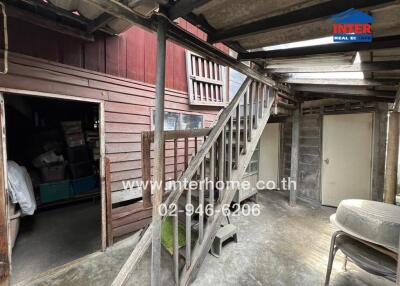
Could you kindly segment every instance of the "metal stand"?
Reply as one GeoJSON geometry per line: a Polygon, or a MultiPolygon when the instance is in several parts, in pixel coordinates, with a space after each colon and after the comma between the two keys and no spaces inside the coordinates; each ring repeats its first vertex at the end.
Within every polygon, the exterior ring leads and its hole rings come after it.
{"type": "Polygon", "coordinates": [[[374,275],[380,276],[392,281],[396,281],[396,270],[397,262],[390,251],[385,248],[370,243],[354,237],[342,231],[336,231],[332,237],[330,251],[327,270],[325,284],[325,286],[329,285],[334,258],[338,250],[341,250],[345,256],[344,270],[346,267],[347,261],[350,261],[362,269],[374,275]]]}

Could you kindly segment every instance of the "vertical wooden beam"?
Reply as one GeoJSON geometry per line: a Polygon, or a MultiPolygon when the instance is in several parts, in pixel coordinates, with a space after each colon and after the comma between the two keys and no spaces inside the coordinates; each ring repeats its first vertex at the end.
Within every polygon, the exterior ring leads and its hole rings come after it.
{"type": "MultiPolygon", "coordinates": [[[[225,135],[226,129],[224,126],[220,135],[218,147],[218,159],[217,157],[218,163],[218,181],[224,181],[225,177],[225,165],[226,167],[225,160],[225,154],[226,150],[225,141],[226,133],[225,135]]],[[[222,190],[219,190],[218,196],[218,200],[221,200],[222,196],[222,190]]]]}
{"type": "Polygon", "coordinates": [[[166,45],[166,23],[163,21],[159,21],[157,28],[157,38],[156,83],[156,99],[155,120],[154,143],[155,156],[154,157],[154,164],[155,168],[154,173],[154,179],[155,183],[153,194],[154,192],[154,197],[152,219],[153,228],[152,235],[152,249],[151,272],[151,286],[161,286],[161,227],[162,219],[159,211],[159,207],[162,202],[162,198],[163,192],[162,187],[158,184],[162,183],[164,175],[164,144],[165,140],[164,135],[164,114],[165,80],[166,45]]]}
{"type": "MultiPolygon", "coordinates": [[[[298,172],[299,150],[299,144],[300,112],[300,104],[299,107],[295,110],[294,110],[292,118],[292,131],[291,162],[291,166],[290,179],[295,182],[297,186],[298,172]]],[[[290,189],[290,200],[289,205],[293,207],[296,206],[296,188],[293,183],[289,185],[290,189]]]]}
{"type": "Polygon", "coordinates": [[[244,135],[243,142],[243,154],[246,154],[247,152],[248,134],[248,115],[247,117],[248,109],[248,95],[250,91],[248,88],[245,92],[244,97],[244,108],[243,110],[244,126],[243,130],[244,128],[243,137],[244,135]]]}
{"type": "Polygon", "coordinates": [[[257,83],[255,86],[255,92],[254,97],[255,102],[254,111],[254,128],[256,129],[258,128],[259,112],[259,107],[260,91],[261,83],[257,83]]]}
{"type": "Polygon", "coordinates": [[[110,164],[110,160],[107,156],[105,159],[105,181],[106,201],[106,218],[107,242],[107,246],[110,247],[113,243],[112,221],[112,206],[111,185],[111,179],[110,164]]]}
{"type": "Polygon", "coordinates": [[[232,169],[233,151],[233,115],[232,115],[228,122],[229,126],[228,140],[227,165],[227,179],[228,181],[232,179],[232,169]]]}
{"type": "Polygon", "coordinates": [[[254,105],[253,107],[254,101],[254,97],[257,84],[254,80],[250,85],[250,89],[249,90],[250,94],[249,101],[249,128],[248,141],[250,142],[252,137],[253,121],[253,115],[254,105]]]}
{"type": "Polygon", "coordinates": [[[386,153],[387,127],[388,107],[387,103],[376,103],[376,110],[374,113],[374,127],[373,134],[374,140],[373,144],[374,148],[373,153],[373,165],[372,188],[372,200],[382,202],[384,197],[384,185],[385,167],[386,153]]]}
{"type": "Polygon", "coordinates": [[[184,166],[186,170],[188,166],[188,162],[189,150],[188,151],[189,142],[187,136],[184,140],[184,166]]]}
{"type": "Polygon", "coordinates": [[[384,203],[395,204],[396,199],[397,187],[397,175],[398,165],[399,143],[399,113],[396,111],[392,111],[389,115],[388,143],[387,146],[387,158],[385,175],[384,192],[384,203]]]}
{"type": "Polygon", "coordinates": [[[198,235],[199,243],[201,244],[203,240],[204,236],[204,194],[205,166],[205,161],[203,160],[200,167],[200,177],[199,196],[199,205],[200,209],[199,218],[199,226],[198,235]]]}
{"type": "Polygon", "coordinates": [[[9,244],[9,235],[8,212],[8,198],[6,188],[6,184],[7,180],[5,177],[6,172],[5,167],[6,167],[5,156],[6,152],[3,143],[5,142],[4,129],[4,111],[3,107],[4,102],[1,94],[0,95],[1,99],[0,106],[0,129],[1,127],[0,138],[0,285],[9,285],[10,281],[10,254],[11,248],[9,244]]]}
{"type": "Polygon", "coordinates": [[[174,180],[177,181],[178,177],[177,159],[178,157],[178,141],[176,138],[174,141],[174,180]]]}
{"type": "Polygon", "coordinates": [[[241,143],[240,136],[241,129],[240,128],[241,125],[240,124],[241,119],[240,116],[240,105],[237,106],[236,115],[236,137],[235,142],[236,140],[235,158],[235,169],[237,169],[239,164],[240,150],[241,143]]]}
{"type": "MultiPolygon", "coordinates": [[[[215,156],[215,145],[216,144],[212,145],[210,153],[210,182],[213,182],[212,186],[210,187],[208,184],[207,188],[209,192],[209,203],[212,210],[213,210],[214,206],[214,193],[215,175],[215,163],[216,165],[215,156]]],[[[208,221],[210,221],[209,219],[208,221]]]]}
{"type": "MultiPolygon", "coordinates": [[[[145,182],[150,182],[151,178],[151,160],[150,155],[151,157],[150,150],[151,144],[150,137],[148,132],[143,132],[141,137],[142,159],[142,181],[145,182]]],[[[146,188],[142,190],[143,206],[144,208],[148,208],[152,205],[151,198],[151,185],[149,184],[145,184],[146,188]]]]}
{"type": "MultiPolygon", "coordinates": [[[[185,251],[185,257],[186,263],[185,265],[187,269],[189,269],[191,264],[191,229],[192,231],[191,223],[191,219],[192,213],[190,213],[190,208],[185,208],[186,214],[185,221],[186,225],[185,226],[185,234],[186,232],[185,238],[186,242],[185,251]]],[[[191,204],[191,190],[190,186],[189,186],[186,191],[186,206],[190,206],[191,204]]]]}
{"type": "Polygon", "coordinates": [[[179,284],[179,228],[178,230],[179,226],[178,216],[179,212],[177,209],[177,212],[173,215],[172,220],[173,218],[173,254],[174,268],[174,272],[175,284],[178,286],[179,284]]]}
{"type": "MultiPolygon", "coordinates": [[[[400,286],[400,261],[399,263],[400,259],[400,251],[399,251],[398,254],[397,272],[396,286],[400,286]]],[[[399,250],[400,250],[400,241],[399,242],[399,250]]]]}

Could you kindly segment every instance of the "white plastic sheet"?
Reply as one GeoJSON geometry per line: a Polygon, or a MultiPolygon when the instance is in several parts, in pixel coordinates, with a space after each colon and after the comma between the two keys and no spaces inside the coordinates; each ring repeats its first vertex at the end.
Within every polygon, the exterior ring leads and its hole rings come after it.
{"type": "Polygon", "coordinates": [[[36,209],[36,204],[32,182],[30,177],[25,167],[19,165],[13,161],[7,161],[8,166],[7,170],[8,174],[8,190],[10,198],[12,203],[19,203],[21,210],[22,215],[32,215],[36,209]]]}

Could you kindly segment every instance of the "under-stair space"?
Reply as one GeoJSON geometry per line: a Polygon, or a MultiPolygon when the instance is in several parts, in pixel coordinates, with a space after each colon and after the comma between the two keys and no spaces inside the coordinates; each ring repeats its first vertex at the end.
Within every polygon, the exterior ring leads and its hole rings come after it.
{"type": "MultiPolygon", "coordinates": [[[[161,208],[165,210],[163,218],[162,243],[173,257],[173,268],[176,285],[187,285],[194,280],[204,259],[209,252],[215,237],[223,222],[227,208],[229,208],[241,182],[254,152],[258,147],[258,142],[272,112],[276,113],[281,109],[282,103],[286,105],[284,92],[266,84],[247,78],[229,104],[220,114],[213,127],[208,130],[198,130],[196,134],[190,131],[180,132],[165,132],[166,146],[171,138],[176,145],[177,140],[184,138],[185,146],[185,167],[181,175],[174,172],[174,183],[168,184],[170,190],[165,193],[166,198],[161,208]],[[195,137],[195,150],[189,161],[188,156],[189,141],[188,137],[195,137]]],[[[149,243],[153,224],[149,225],[138,245],[136,250],[132,253],[131,258],[137,255],[135,251],[143,251],[149,243]]],[[[133,266],[129,260],[122,269],[115,281],[115,285],[126,278],[126,271],[133,266]]],[[[151,177],[150,166],[144,160],[143,181],[148,181],[151,177]]],[[[151,205],[151,191],[149,187],[143,194],[143,205],[151,205]]],[[[143,137],[153,139],[153,131],[143,137]]]]}

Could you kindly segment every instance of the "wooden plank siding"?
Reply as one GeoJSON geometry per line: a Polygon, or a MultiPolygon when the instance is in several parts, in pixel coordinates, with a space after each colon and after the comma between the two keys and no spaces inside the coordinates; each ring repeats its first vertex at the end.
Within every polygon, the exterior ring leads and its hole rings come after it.
{"type": "MultiPolygon", "coordinates": [[[[30,56],[112,75],[155,85],[156,43],[156,35],[135,25],[118,36],[109,36],[102,34],[95,34],[95,42],[88,42],[39,27],[15,18],[10,17],[8,21],[9,39],[9,51],[30,56]]],[[[187,79],[186,72],[185,49],[174,43],[168,41],[167,46],[166,79],[166,88],[187,92],[187,79]]],[[[206,39],[206,34],[181,18],[178,24],[200,38],[206,39]]],[[[228,48],[220,43],[215,46],[228,53],[228,48]]]]}
{"type": "MultiPolygon", "coordinates": [[[[11,54],[10,59],[9,74],[0,76],[0,87],[43,92],[78,97],[91,98],[104,101],[105,109],[104,119],[105,123],[105,129],[106,155],[110,158],[111,166],[111,190],[115,192],[123,189],[122,181],[141,179],[140,155],[141,149],[141,132],[151,130],[151,114],[154,109],[154,86],[139,82],[68,66],[61,64],[21,55],[11,54]]],[[[209,127],[219,109],[193,108],[188,105],[188,93],[166,89],[166,110],[192,114],[202,114],[204,119],[204,127],[209,127]]],[[[173,142],[166,142],[166,158],[167,164],[174,155],[173,142]]],[[[184,156],[183,141],[178,143],[178,156],[184,156]]],[[[190,142],[189,147],[191,153],[194,149],[194,142],[190,142]]],[[[173,173],[173,167],[170,171],[167,166],[167,177],[173,173]]]]}
{"type": "MultiPolygon", "coordinates": [[[[151,118],[155,102],[156,39],[154,34],[135,26],[118,36],[111,37],[100,34],[95,35],[95,42],[87,42],[41,28],[14,18],[9,18],[9,74],[0,76],[0,88],[5,88],[36,92],[48,93],[77,98],[95,99],[104,103],[105,154],[110,163],[109,167],[110,171],[108,186],[112,193],[112,237],[119,237],[142,228],[151,221],[151,210],[144,209],[141,202],[119,207],[115,203],[130,199],[141,197],[141,190],[123,191],[123,180],[140,180],[142,176],[141,171],[141,132],[151,130],[151,118]]],[[[214,120],[219,108],[189,106],[187,82],[185,49],[174,43],[167,41],[165,110],[169,111],[192,114],[203,114],[204,127],[209,127],[214,120]]],[[[175,172],[181,172],[185,166],[185,154],[184,141],[179,139],[177,153],[177,170],[174,169],[174,142],[166,142],[166,179],[174,178],[175,172]]],[[[200,38],[206,39],[207,35],[196,27],[181,19],[178,24],[200,38]]],[[[188,153],[193,153],[195,149],[194,140],[189,140],[188,153]]],[[[220,44],[216,44],[223,51],[228,53],[228,48],[220,44]]]]}

